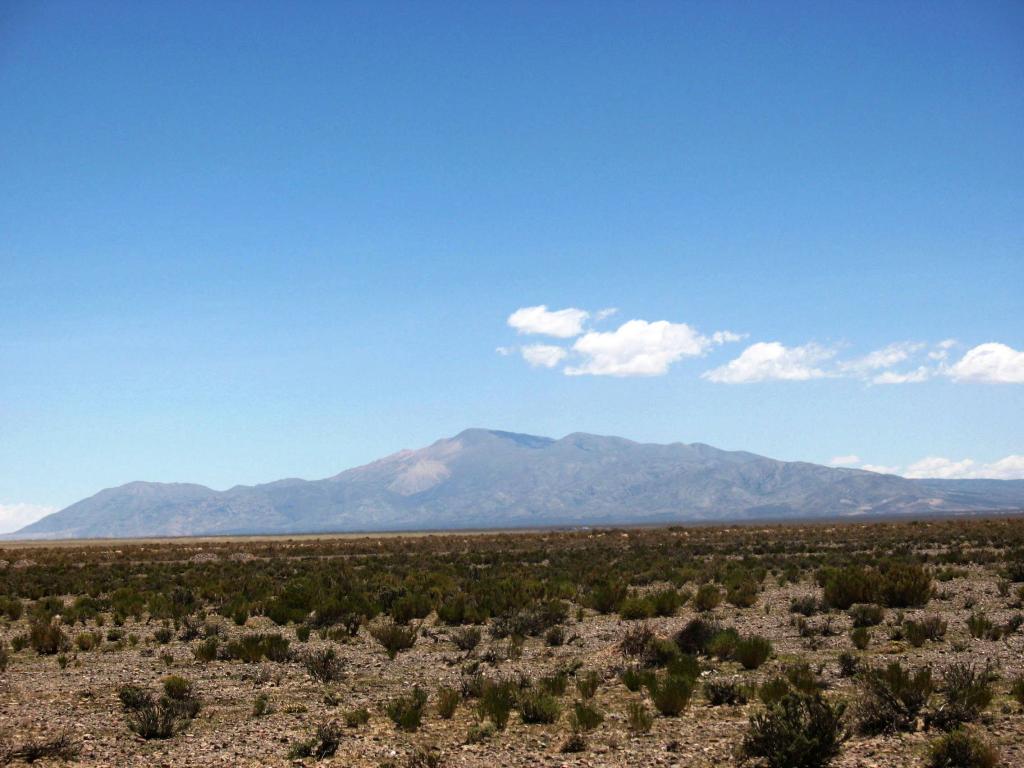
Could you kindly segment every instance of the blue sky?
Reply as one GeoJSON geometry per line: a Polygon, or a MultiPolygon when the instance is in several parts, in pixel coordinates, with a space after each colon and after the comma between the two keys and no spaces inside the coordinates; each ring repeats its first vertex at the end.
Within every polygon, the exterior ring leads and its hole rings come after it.
{"type": "Polygon", "coordinates": [[[12,3],[0,7],[0,528],[129,480],[194,481],[220,488],[293,476],[315,478],[476,425],[549,435],[588,431],[661,442],[704,442],[783,458],[884,467],[908,474],[1024,476],[1024,7],[1019,3],[164,3],[12,3]]]}

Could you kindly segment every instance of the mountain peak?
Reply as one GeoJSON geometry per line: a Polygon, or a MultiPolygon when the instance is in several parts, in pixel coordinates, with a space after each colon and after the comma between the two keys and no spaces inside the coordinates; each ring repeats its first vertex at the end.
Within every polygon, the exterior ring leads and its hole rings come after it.
{"type": "Polygon", "coordinates": [[[662,445],[578,432],[560,439],[474,427],[420,449],[402,451],[321,481],[287,480],[215,491],[203,486],[177,483],[132,483],[100,492],[22,529],[16,537],[110,537],[531,527],[557,525],[625,524],[821,517],[874,514],[922,514],[966,510],[1007,510],[1024,508],[1024,481],[926,481],[798,462],[784,462],[740,451],[724,451],[702,443],[662,445]]]}

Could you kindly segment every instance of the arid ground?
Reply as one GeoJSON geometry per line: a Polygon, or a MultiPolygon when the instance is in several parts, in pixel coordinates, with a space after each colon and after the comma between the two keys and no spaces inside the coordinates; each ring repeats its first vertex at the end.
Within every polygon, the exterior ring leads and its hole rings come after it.
{"type": "Polygon", "coordinates": [[[812,743],[805,754],[832,766],[926,766],[939,764],[933,750],[950,733],[986,743],[1000,766],[1024,766],[1024,519],[1011,517],[903,523],[787,525],[453,535],[11,544],[0,550],[0,730],[3,761],[123,766],[304,765],[385,766],[707,766],[741,763],[782,765],[801,728],[812,743]]]}

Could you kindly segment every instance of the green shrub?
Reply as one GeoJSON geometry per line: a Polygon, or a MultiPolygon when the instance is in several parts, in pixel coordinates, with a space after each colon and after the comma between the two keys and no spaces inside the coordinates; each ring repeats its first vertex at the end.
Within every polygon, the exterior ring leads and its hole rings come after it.
{"type": "Polygon", "coordinates": [[[225,658],[251,663],[256,663],[265,658],[275,662],[284,662],[289,660],[290,656],[289,647],[291,642],[279,633],[270,634],[248,634],[227,643],[225,647],[225,658]]]}
{"type": "Polygon", "coordinates": [[[976,639],[998,639],[999,633],[994,623],[983,613],[974,613],[968,618],[966,623],[969,632],[972,637],[976,639]]]}
{"type": "Polygon", "coordinates": [[[766,706],[770,707],[780,702],[792,689],[786,678],[777,676],[763,683],[758,690],[758,696],[766,706]]]}
{"type": "Polygon", "coordinates": [[[339,681],[344,675],[344,662],[332,646],[307,653],[303,659],[304,666],[311,677],[321,683],[329,683],[339,681]]]}
{"type": "Polygon", "coordinates": [[[643,702],[634,700],[629,702],[627,706],[627,726],[630,732],[634,734],[640,734],[649,732],[653,724],[654,717],[643,702]]]}
{"type": "Polygon", "coordinates": [[[857,626],[851,632],[851,641],[855,648],[862,651],[866,649],[869,646],[871,638],[871,634],[868,628],[863,626],[857,626]]]}
{"type": "Polygon", "coordinates": [[[268,694],[260,693],[254,699],[252,710],[252,716],[255,718],[263,717],[271,713],[272,709],[270,705],[268,694]]]}
{"type": "Polygon", "coordinates": [[[170,642],[173,638],[174,634],[170,627],[163,626],[156,629],[153,633],[153,639],[159,644],[164,645],[170,642]]]}
{"type": "Polygon", "coordinates": [[[706,650],[707,654],[721,660],[728,660],[734,657],[735,651],[740,639],[738,631],[731,627],[718,631],[707,644],[706,650]]]}
{"type": "Polygon", "coordinates": [[[334,756],[339,748],[343,734],[341,725],[334,721],[319,724],[314,735],[310,739],[299,742],[289,750],[288,757],[292,759],[312,758],[319,760],[334,756]]]}
{"type": "Polygon", "coordinates": [[[356,728],[360,727],[368,722],[370,717],[369,711],[364,707],[358,707],[344,713],[343,718],[347,728],[356,728]]]}
{"type": "Polygon", "coordinates": [[[715,622],[699,617],[691,620],[675,635],[674,642],[682,653],[695,655],[700,654],[707,654],[709,645],[712,639],[721,632],[721,627],[715,622]]]}
{"type": "Polygon", "coordinates": [[[980,737],[958,728],[936,739],[929,747],[927,768],[995,768],[999,761],[999,756],[995,749],[980,737]]]}
{"type": "Polygon", "coordinates": [[[296,637],[298,641],[304,643],[308,641],[311,634],[311,627],[307,624],[301,624],[296,629],[296,637]]]}
{"type": "Polygon", "coordinates": [[[561,710],[558,700],[553,696],[542,691],[524,691],[519,698],[519,708],[523,722],[530,724],[542,723],[547,724],[554,723],[559,717],[561,710]]]}
{"type": "Polygon", "coordinates": [[[193,649],[193,654],[196,660],[204,662],[211,662],[216,660],[218,655],[218,647],[219,645],[217,637],[208,637],[196,645],[193,649]]]}
{"type": "Polygon", "coordinates": [[[443,719],[452,719],[461,699],[459,691],[450,687],[440,686],[436,694],[438,714],[443,719]]]}
{"type": "Polygon", "coordinates": [[[857,655],[847,652],[843,652],[838,655],[839,673],[840,677],[848,678],[854,676],[860,672],[860,659],[857,655]]]}
{"type": "Polygon", "coordinates": [[[624,620],[639,620],[652,617],[655,613],[653,604],[648,600],[644,598],[634,597],[628,597],[619,603],[618,610],[620,617],[624,620]]]}
{"type": "Polygon", "coordinates": [[[713,706],[746,704],[748,700],[747,692],[742,686],[733,681],[717,680],[706,680],[703,685],[704,693],[709,705],[713,706]]]}
{"type": "Polygon", "coordinates": [[[927,604],[931,597],[932,591],[932,576],[923,566],[916,564],[894,564],[881,574],[880,591],[884,604],[891,608],[900,608],[921,607],[927,604]]]}
{"type": "Polygon", "coordinates": [[[77,760],[81,752],[81,745],[66,732],[53,738],[42,740],[28,740],[15,747],[7,748],[2,756],[4,764],[23,762],[31,764],[40,760],[58,760],[68,762],[77,760]]]}
{"type": "Polygon", "coordinates": [[[824,584],[823,601],[829,608],[845,610],[858,603],[874,603],[879,597],[879,579],[876,571],[858,566],[848,566],[843,568],[830,570],[824,576],[824,584]]]}
{"type": "Polygon", "coordinates": [[[694,687],[694,682],[692,678],[681,675],[666,674],[666,675],[654,678],[649,689],[653,703],[659,712],[664,716],[677,716],[688,706],[691,699],[694,687]]]}
{"type": "Polygon", "coordinates": [[[766,638],[759,636],[752,636],[741,639],[736,645],[734,657],[747,670],[757,669],[770,657],[773,651],[772,643],[766,638]]]}
{"type": "Polygon", "coordinates": [[[679,592],[673,589],[664,589],[656,592],[650,596],[650,600],[653,606],[655,616],[664,617],[673,616],[684,601],[679,592]]]}
{"type": "Polygon", "coordinates": [[[925,705],[932,691],[931,668],[923,667],[914,672],[905,669],[895,660],[883,669],[878,668],[865,670],[861,676],[861,693],[857,705],[857,727],[859,732],[866,735],[886,734],[913,730],[919,713],[925,705]]]}
{"type": "Polygon", "coordinates": [[[942,693],[943,701],[936,711],[929,715],[928,722],[944,730],[951,730],[962,724],[976,721],[992,701],[993,695],[991,686],[992,670],[991,666],[979,667],[965,663],[954,663],[944,670],[942,693]]]}
{"type": "Polygon", "coordinates": [[[709,612],[718,606],[722,601],[722,594],[720,588],[716,585],[711,583],[707,583],[700,586],[696,594],[693,599],[694,607],[701,612],[709,612]]]}
{"type": "Polygon", "coordinates": [[[741,752],[745,757],[762,759],[769,768],[818,768],[828,765],[837,756],[846,737],[842,724],[843,704],[831,705],[821,697],[787,693],[778,703],[762,713],[751,716],[749,726],[741,745],[741,752]]]}
{"type": "Polygon", "coordinates": [[[499,730],[504,730],[507,724],[511,712],[516,703],[517,693],[517,687],[512,680],[485,680],[480,693],[480,699],[477,706],[478,717],[482,720],[489,720],[499,730]]]}
{"type": "Polygon", "coordinates": [[[885,614],[885,610],[881,606],[874,604],[866,604],[862,603],[853,605],[849,608],[848,613],[855,628],[863,628],[875,626],[879,624],[884,620],[885,614]]]}
{"type": "Polygon", "coordinates": [[[601,682],[601,678],[596,670],[590,670],[576,676],[576,688],[582,698],[587,699],[593,698],[601,682]]]}
{"type": "Polygon", "coordinates": [[[182,716],[172,700],[165,697],[158,702],[150,702],[146,705],[130,709],[127,715],[127,724],[130,730],[145,740],[170,738],[187,725],[188,719],[182,716]]]}
{"type": "Polygon", "coordinates": [[[370,634],[385,650],[390,659],[394,659],[398,653],[413,647],[418,630],[417,626],[406,626],[390,621],[386,621],[371,627],[370,634]]]}
{"type": "Polygon", "coordinates": [[[479,645],[481,638],[481,632],[479,628],[475,626],[471,626],[458,629],[452,632],[450,637],[452,641],[458,649],[467,653],[472,651],[479,645]]]}
{"type": "Polygon", "coordinates": [[[584,702],[577,701],[573,703],[573,708],[570,718],[570,724],[574,732],[579,733],[584,733],[592,731],[600,725],[604,719],[604,715],[596,707],[584,702]]]}
{"type": "Polygon", "coordinates": [[[744,579],[729,585],[726,595],[726,600],[729,604],[739,608],[748,608],[752,606],[756,603],[759,593],[759,586],[757,582],[749,579],[744,579]]]}
{"type": "Polygon", "coordinates": [[[799,614],[808,617],[815,615],[822,610],[821,601],[813,595],[797,597],[792,599],[790,605],[790,612],[799,614]]]}
{"type": "Polygon", "coordinates": [[[821,679],[811,668],[807,662],[799,662],[787,666],[784,671],[786,679],[795,691],[810,695],[817,694],[825,688],[825,684],[821,679]]]}
{"type": "Polygon", "coordinates": [[[31,622],[29,633],[29,645],[40,655],[54,655],[69,649],[70,643],[66,635],[59,625],[46,621],[40,620],[31,622]]]}
{"type": "Polygon", "coordinates": [[[615,612],[620,604],[627,596],[626,584],[606,582],[597,583],[591,590],[587,599],[587,605],[601,614],[607,614],[615,612]]]}
{"type": "Polygon", "coordinates": [[[549,675],[539,678],[538,683],[540,689],[550,694],[557,696],[564,695],[568,684],[568,674],[564,671],[558,671],[549,675]]]}
{"type": "Polygon", "coordinates": [[[418,730],[421,723],[423,711],[428,697],[426,692],[416,685],[410,694],[399,696],[393,699],[386,704],[385,710],[388,716],[400,730],[411,732],[418,730]]]}
{"type": "Polygon", "coordinates": [[[1020,675],[1011,683],[1010,690],[1010,695],[1020,705],[1024,708],[1024,675],[1020,675]]]}
{"type": "Polygon", "coordinates": [[[908,620],[903,623],[904,635],[913,647],[921,647],[927,640],[935,641],[944,637],[947,627],[947,622],[942,620],[940,616],[932,615],[917,621],[908,620]]]}

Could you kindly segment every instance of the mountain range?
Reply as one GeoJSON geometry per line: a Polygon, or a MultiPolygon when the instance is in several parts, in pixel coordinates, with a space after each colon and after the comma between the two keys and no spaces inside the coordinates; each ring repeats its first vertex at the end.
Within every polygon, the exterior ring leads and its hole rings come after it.
{"type": "Polygon", "coordinates": [[[701,443],[644,444],[617,437],[577,433],[558,439],[484,429],[470,429],[417,450],[406,450],[319,481],[291,479],[218,491],[196,484],[135,482],[102,491],[27,526],[12,535],[19,538],[137,537],[499,528],[807,518],[878,515],[922,515],[963,511],[1006,511],[1024,508],[1024,480],[923,480],[802,462],[784,462],[741,451],[725,451],[701,443]]]}

